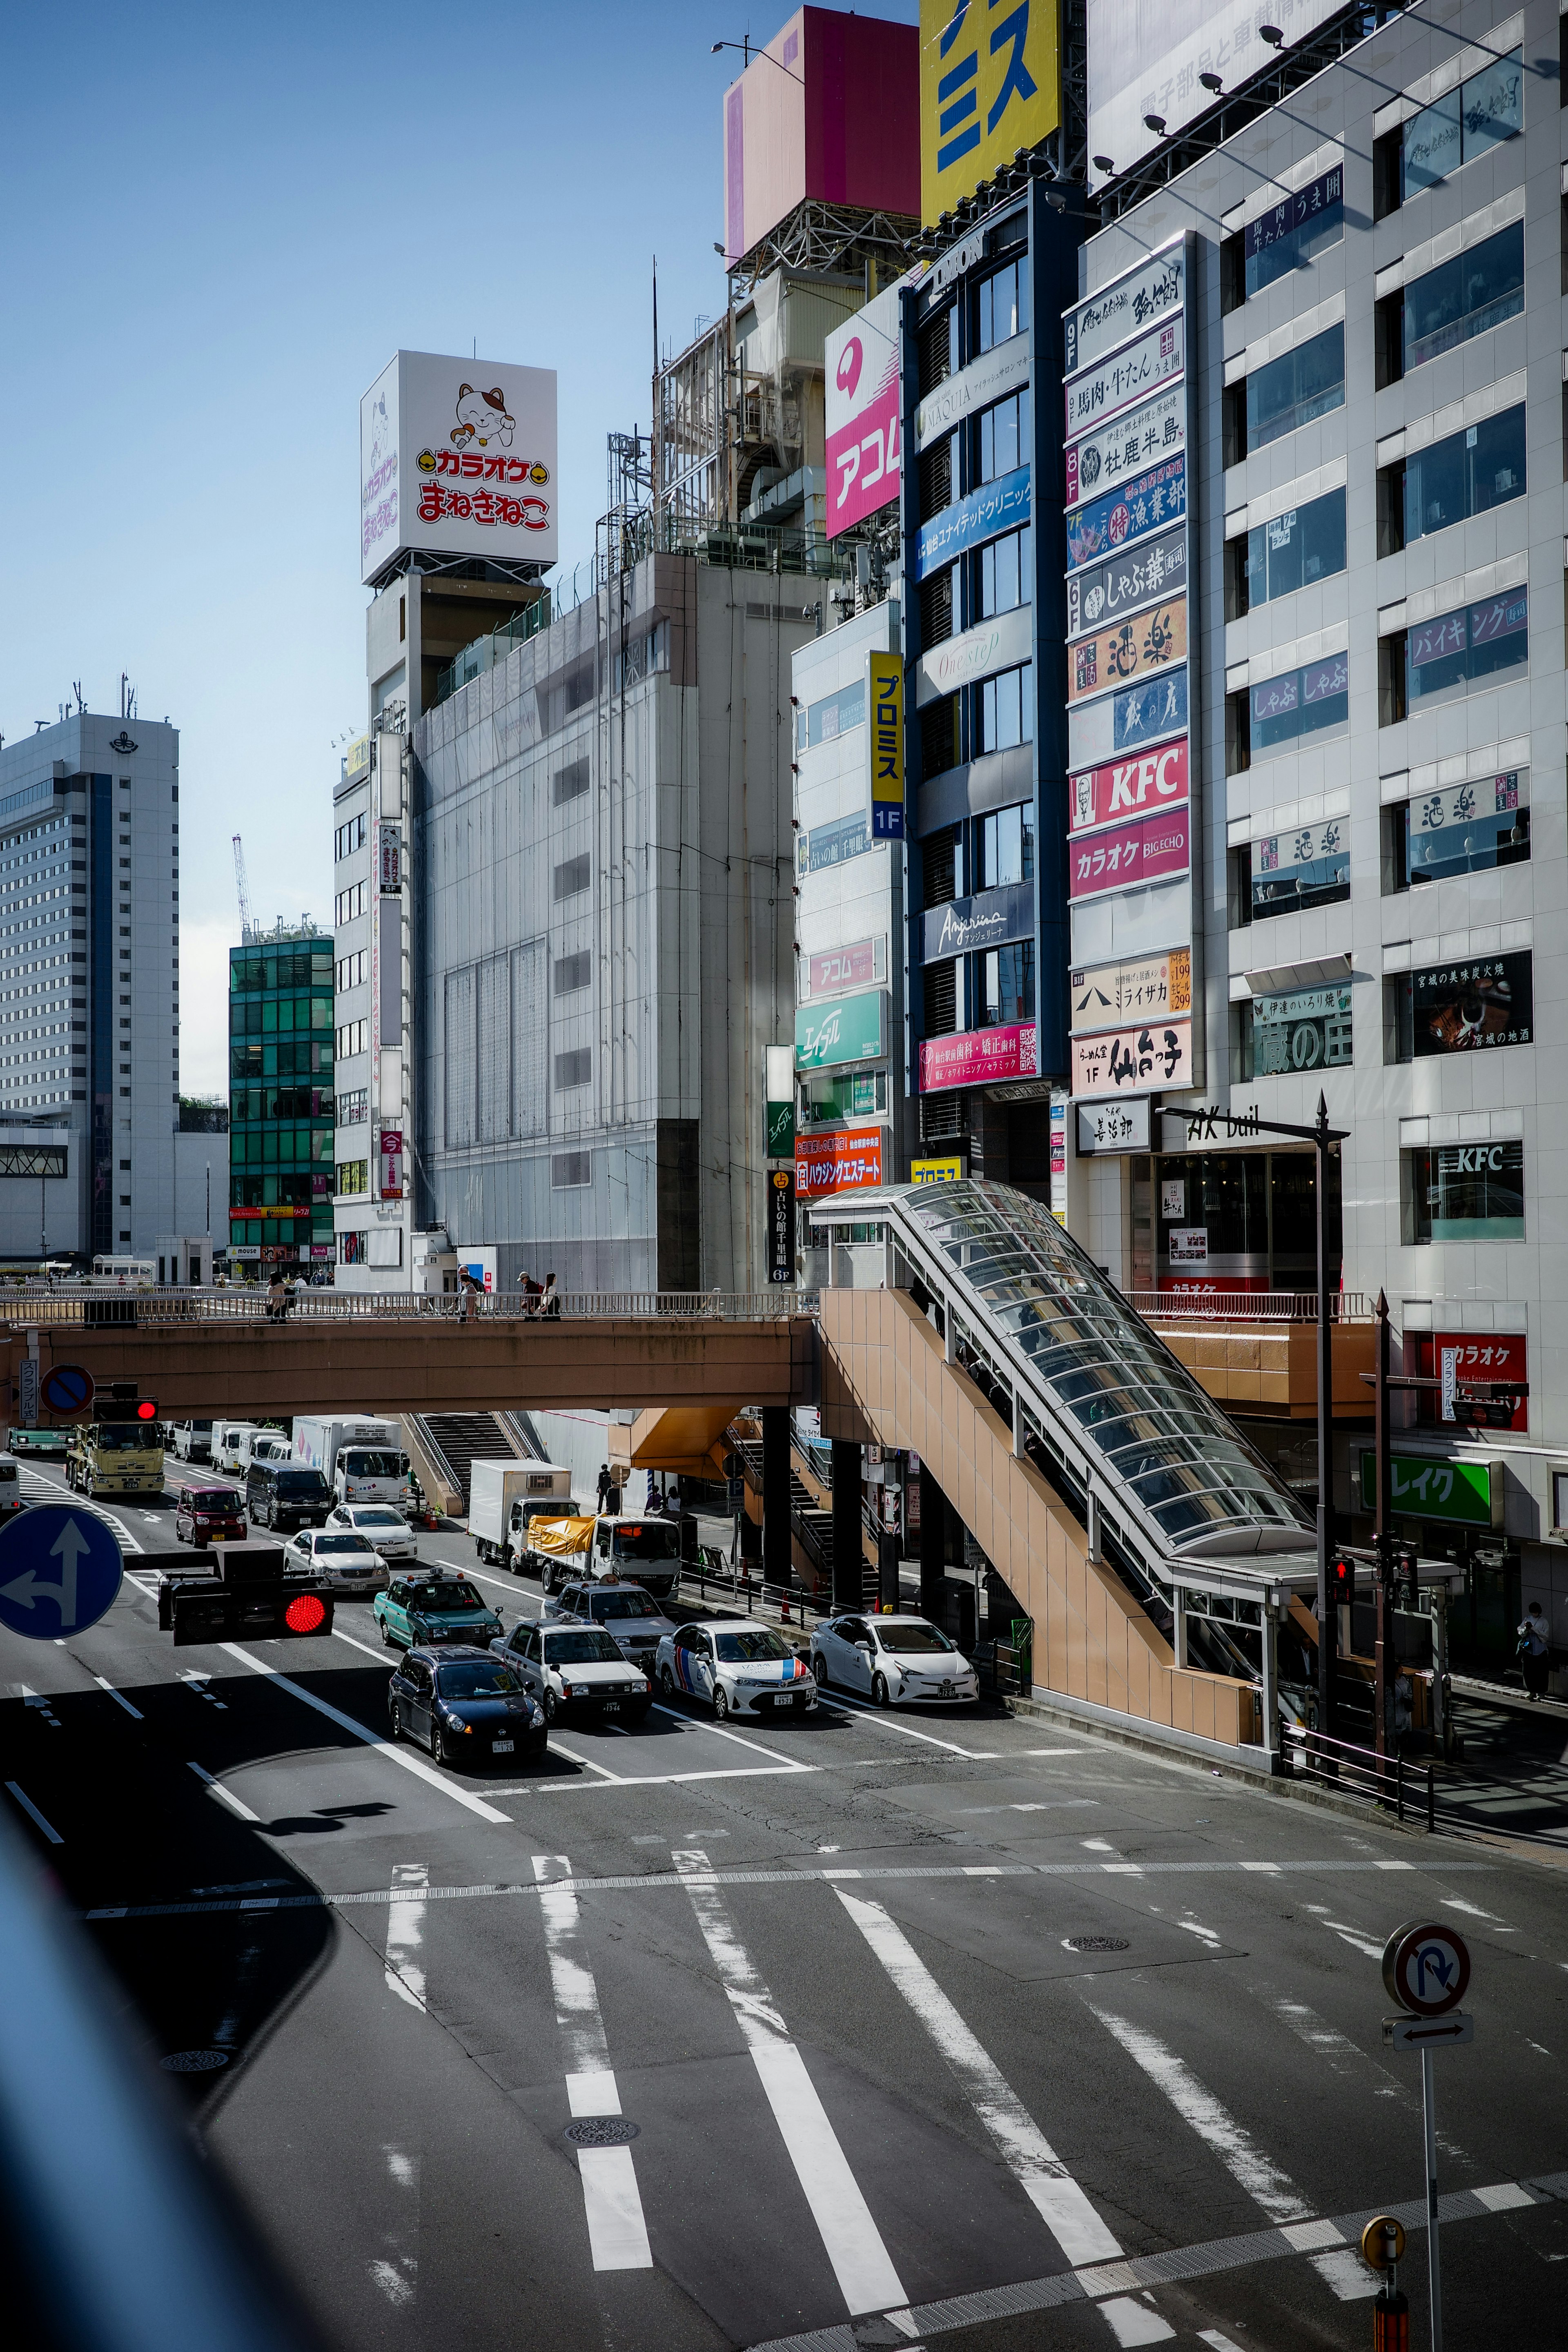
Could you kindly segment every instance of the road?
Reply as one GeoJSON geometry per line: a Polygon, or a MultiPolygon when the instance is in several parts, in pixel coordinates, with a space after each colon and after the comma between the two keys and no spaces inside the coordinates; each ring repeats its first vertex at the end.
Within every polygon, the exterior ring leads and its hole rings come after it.
{"type": "MultiPolygon", "coordinates": [[[[1568,1969],[1562,1877],[1541,1864],[1386,1828],[1001,1712],[892,1718],[837,1699],[814,1719],[754,1729],[660,1706],[637,1730],[563,1728],[545,1769],[523,1779],[466,1778],[384,1741],[386,1664],[365,1604],[340,1603],[332,1638],[174,1651],[148,1597],[173,1510],[114,1509],[137,1550],[110,1615],[64,1646],[0,1637],[0,1736],[8,1802],[124,1992],[126,2029],[188,2098],[193,2124],[342,2347],[493,2347],[504,2328],[558,2347],[790,2346],[792,2352],[937,2343],[961,2352],[1162,2343],[1291,2352],[1370,2342],[1369,2280],[1349,2242],[1375,2210],[1405,2213],[1413,2343],[1426,2340],[1418,2062],[1382,2049],[1381,1944],[1399,1921],[1430,1915],[1470,1937],[1476,2045],[1438,2058],[1446,2319],[1450,2346],[1546,2338],[1560,2323],[1568,2216],[1563,2129],[1568,1969]]],[[[509,1623],[538,1592],[487,1572],[509,1623]]],[[[465,1538],[422,1537],[423,1556],[471,1567],[465,1538]]]]}

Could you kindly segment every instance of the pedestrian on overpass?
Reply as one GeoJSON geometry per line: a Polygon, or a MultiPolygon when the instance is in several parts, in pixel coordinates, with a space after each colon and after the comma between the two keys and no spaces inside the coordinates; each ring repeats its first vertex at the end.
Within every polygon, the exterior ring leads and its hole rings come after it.
{"type": "Polygon", "coordinates": [[[537,1315],[542,1296],[542,1286],[525,1270],[518,1277],[518,1286],[521,1295],[521,1303],[525,1315],[531,1317],[537,1315]]]}
{"type": "Polygon", "coordinates": [[[281,1270],[274,1270],[268,1284],[267,1318],[269,1321],[280,1323],[285,1320],[288,1308],[288,1291],[281,1270]]]}
{"type": "Polygon", "coordinates": [[[466,1323],[473,1319],[477,1313],[479,1296],[479,1286],[471,1275],[465,1272],[461,1276],[459,1286],[458,1316],[460,1320],[466,1323]]]}
{"type": "Polygon", "coordinates": [[[542,1318],[560,1318],[560,1301],[556,1287],[556,1276],[552,1270],[547,1275],[542,1294],[538,1311],[542,1318]]]}
{"type": "Polygon", "coordinates": [[[1546,1621],[1540,1602],[1533,1600],[1517,1631],[1517,1653],[1521,1666],[1527,1696],[1533,1701],[1545,1696],[1550,1664],[1550,1645],[1546,1621]]]}

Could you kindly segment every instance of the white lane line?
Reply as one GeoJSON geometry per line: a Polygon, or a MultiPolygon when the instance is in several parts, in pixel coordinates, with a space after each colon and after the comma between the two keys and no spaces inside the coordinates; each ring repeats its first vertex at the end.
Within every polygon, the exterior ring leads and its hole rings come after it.
{"type": "Polygon", "coordinates": [[[419,1864],[400,1864],[394,1866],[385,1948],[384,1978],[388,1988],[400,1999],[421,2012],[426,2011],[426,1972],[418,1955],[422,1949],[428,1884],[428,1867],[419,1864]]]}
{"type": "Polygon", "coordinates": [[[656,1701],[652,1703],[652,1710],[671,1717],[697,1731],[730,1740],[752,1752],[763,1755],[792,1770],[807,1770],[812,1769],[777,1751],[717,1723],[695,1723],[688,1717],[665,1703],[656,1701]]]}
{"type": "Polygon", "coordinates": [[[62,1500],[68,1507],[94,1516],[109,1525],[118,1537],[122,1549],[134,1554],[142,1554],[145,1549],[121,1517],[101,1506],[87,1500],[69,1488],[63,1480],[55,1480],[37,1471],[30,1469],[23,1473],[25,1481],[37,1480],[50,1501],[62,1500]]]}
{"type": "MultiPolygon", "coordinates": [[[[496,1789],[495,1794],[538,1795],[576,1790],[633,1789],[742,1778],[784,1777],[799,1771],[816,1772],[828,1768],[789,1765],[700,1769],[656,1775],[615,1776],[601,1767],[590,1768],[605,1774],[602,1780],[589,1781],[563,1779],[527,1784],[506,1784],[496,1789]]],[[[572,1761],[588,1762],[556,1744],[552,1752],[570,1757],[572,1761]]]]}
{"type": "MultiPolygon", "coordinates": [[[[620,2116],[622,2108],[603,2023],[595,1979],[585,1956],[576,1895],[568,1888],[550,1885],[551,1875],[570,1878],[573,1870],[567,1856],[533,1855],[532,1865],[539,1892],[557,2021],[566,2042],[568,2101],[573,2117],[620,2116]]],[[[592,2257],[595,2272],[652,2268],[653,2263],[631,2147],[577,2149],[592,2257]]]]}
{"type": "Polygon", "coordinates": [[[302,1687],[275,1667],[236,1644],[225,1643],[218,1646],[250,1670],[265,1675],[276,1685],[389,1760],[423,1780],[457,1803],[489,1822],[511,1827],[511,1817],[450,1781],[434,1768],[302,1687]]]}
{"type": "Polygon", "coordinates": [[[1332,2246],[1334,2251],[1313,2252],[1313,2265],[1340,2300],[1363,2299],[1377,2293],[1377,2283],[1352,2251],[1344,2246],[1333,2223],[1313,2218],[1311,2206],[1290,2179],[1174,2051],[1151,2032],[1090,2001],[1089,2005],[1140,2067],[1269,2219],[1302,2251],[1332,2246]]]}
{"type": "Polygon", "coordinates": [[[142,1710],[137,1707],[103,1676],[95,1674],[92,1678],[97,1685],[112,1697],[121,1707],[137,1720],[144,1719],[142,1710]]]}
{"type": "Polygon", "coordinates": [[[1177,2332],[1150,2303],[1133,2296],[1120,2296],[1102,2303],[1098,2307],[1110,2325],[1119,2347],[1133,2347],[1173,2340],[1177,2332]]]}
{"type": "Polygon", "coordinates": [[[62,1727],[53,1712],[50,1698],[36,1692],[23,1683],[17,1685],[17,1693],[23,1699],[25,1707],[37,1711],[47,1724],[55,1728],[62,1727]]]}
{"type": "Polygon", "coordinates": [[[1002,1751],[971,1751],[953,1742],[917,1729],[912,1726],[896,1719],[892,1715],[837,1691],[829,1698],[819,1686],[818,1705],[868,1717],[881,1727],[973,1760],[997,1760],[1002,1751]]]}
{"type": "Polygon", "coordinates": [[[604,1780],[617,1785],[621,1785],[621,1777],[610,1769],[554,1740],[550,1740],[549,1744],[556,1753],[584,1769],[602,1775],[604,1780]]]}
{"type": "Polygon", "coordinates": [[[340,1640],[386,1666],[389,1673],[395,1668],[396,1659],[384,1649],[378,1649],[343,1632],[334,1623],[332,1630],[333,1638],[340,1640]]]}
{"type": "Polygon", "coordinates": [[[258,1822],[259,1817],[222,1783],[220,1780],[195,1760],[189,1762],[188,1769],[203,1781],[213,1795],[224,1803],[241,1820],[253,1824],[258,1822]]]}
{"type": "Polygon", "coordinates": [[[908,2298],[797,2048],[789,2038],[768,1989],[736,1934],[718,1887],[698,1876],[712,1868],[704,1852],[674,1850],[676,1869],[688,1880],[688,1890],[701,1932],[754,2064],[851,2315],[908,2305],[908,2298]]]}
{"type": "Polygon", "coordinates": [[[62,1844],[65,1841],[15,1780],[8,1780],[5,1784],[7,1790],[30,1817],[50,1843],[57,1845],[62,1844]]]}
{"type": "Polygon", "coordinates": [[[896,1987],[929,2032],[1022,2189],[1055,2237],[1071,2267],[1121,2256],[1121,2247],[987,2053],[887,1910],[881,1905],[836,1887],[836,1894],[896,1987]]]}
{"type": "Polygon", "coordinates": [[[226,1703],[217,1699],[207,1686],[211,1678],[207,1672],[178,1669],[178,1679],[195,1696],[222,1711],[226,1711],[226,1703]]]}

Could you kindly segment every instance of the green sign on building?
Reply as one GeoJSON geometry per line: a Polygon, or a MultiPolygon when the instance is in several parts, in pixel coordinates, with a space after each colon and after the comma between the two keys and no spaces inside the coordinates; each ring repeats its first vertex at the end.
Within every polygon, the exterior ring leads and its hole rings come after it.
{"type": "MultiPolygon", "coordinates": [[[[1394,1514],[1490,1529],[1500,1522],[1500,1465],[1447,1461],[1394,1451],[1392,1455],[1391,1501],[1394,1514]]],[[[1362,1495],[1363,1507],[1370,1511],[1376,1508],[1376,1457],[1370,1447],[1362,1454],[1362,1495]]]]}
{"type": "Polygon", "coordinates": [[[806,1070],[882,1058],[886,1052],[885,1033],[886,991],[878,990],[796,1009],[795,1056],[796,1069],[806,1070]]]}
{"type": "Polygon", "coordinates": [[[795,1106],[793,1100],[767,1101],[765,1107],[766,1136],[765,1157],[771,1160],[793,1159],[795,1152],[795,1106]]]}

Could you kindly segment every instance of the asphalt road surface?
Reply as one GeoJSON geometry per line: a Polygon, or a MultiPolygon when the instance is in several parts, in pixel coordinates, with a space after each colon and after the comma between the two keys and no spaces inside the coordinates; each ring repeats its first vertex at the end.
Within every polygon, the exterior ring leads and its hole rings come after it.
{"type": "MultiPolygon", "coordinates": [[[[658,1706],[641,1728],[564,1727],[535,1775],[465,1778],[385,1739],[387,1664],[365,1604],[340,1603],[332,1638],[177,1651],[155,1628],[153,1556],[172,1547],[172,1509],[112,1508],[129,1554],[122,1597],[99,1626],[62,1645],[0,1637],[5,1797],[125,1995],[125,2029],[188,2096],[192,2122],[340,2347],[464,2350],[519,2339],[558,2347],[995,2347],[1173,2344],[1287,2352],[1371,2343],[1370,2281],[1352,2245],[1373,2211],[1405,2216],[1413,2344],[1427,2340],[1419,2063],[1382,2047],[1381,1945],[1402,1919],[1447,1919],[1471,1940],[1476,2044],[1437,2058],[1445,2315],[1449,2347],[1568,2340],[1564,2063],[1568,2045],[1568,1915],[1559,1872],[1472,1846],[1402,1832],[998,1711],[887,1717],[838,1698],[812,1719],[754,1728],[658,1706]]],[[[480,1581],[507,1614],[538,1612],[537,1591],[489,1572],[480,1581]]],[[[472,1567],[457,1535],[420,1538],[423,1557],[472,1567]]]]}

